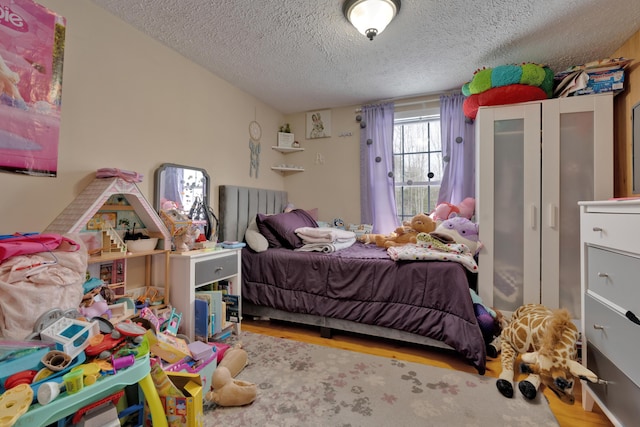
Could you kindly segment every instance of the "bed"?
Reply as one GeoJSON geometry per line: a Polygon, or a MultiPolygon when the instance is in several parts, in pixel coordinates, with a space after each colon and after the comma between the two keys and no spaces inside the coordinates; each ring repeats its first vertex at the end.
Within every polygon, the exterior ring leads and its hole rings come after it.
{"type": "MultiPolygon", "coordinates": [[[[417,262],[393,261],[384,248],[357,243],[346,248],[328,253],[295,251],[287,248],[271,248],[258,253],[247,247],[242,250],[242,315],[256,316],[318,326],[322,331],[341,330],[453,350],[475,367],[480,374],[484,374],[486,353],[484,340],[476,319],[469,290],[471,275],[460,263],[440,261],[417,262]]],[[[249,222],[259,214],[281,214],[287,204],[287,193],[282,191],[224,185],[219,187],[220,240],[243,241],[249,222]]]]}

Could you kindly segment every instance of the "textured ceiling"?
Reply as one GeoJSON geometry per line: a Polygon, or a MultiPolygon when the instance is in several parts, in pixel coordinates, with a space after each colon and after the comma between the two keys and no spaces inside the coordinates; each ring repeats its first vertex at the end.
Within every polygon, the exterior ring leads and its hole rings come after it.
{"type": "Polygon", "coordinates": [[[354,105],[381,100],[439,93],[459,89],[478,68],[525,62],[545,63],[558,73],[570,66],[608,57],[640,28],[640,0],[402,0],[400,13],[384,32],[371,41],[359,33],[342,15],[342,0],[91,0],[97,4],[172,49],[285,114],[318,109],[354,105]]]}

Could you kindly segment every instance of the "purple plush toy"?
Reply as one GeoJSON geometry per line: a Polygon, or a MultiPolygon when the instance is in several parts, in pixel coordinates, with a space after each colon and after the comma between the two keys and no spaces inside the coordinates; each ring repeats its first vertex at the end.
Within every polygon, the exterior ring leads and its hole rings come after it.
{"type": "Polygon", "coordinates": [[[445,243],[452,243],[465,244],[470,250],[472,254],[476,254],[482,246],[481,242],[479,240],[478,225],[466,218],[462,217],[453,217],[440,223],[434,231],[429,234],[445,243]]]}

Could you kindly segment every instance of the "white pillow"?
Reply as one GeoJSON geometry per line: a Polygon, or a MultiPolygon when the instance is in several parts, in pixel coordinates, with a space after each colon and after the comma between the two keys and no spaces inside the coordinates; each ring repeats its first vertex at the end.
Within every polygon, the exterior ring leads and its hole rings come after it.
{"type": "Polygon", "coordinates": [[[247,229],[245,233],[245,240],[249,247],[256,252],[262,252],[267,250],[269,246],[267,239],[259,232],[256,221],[256,217],[254,216],[248,225],[247,229]]]}

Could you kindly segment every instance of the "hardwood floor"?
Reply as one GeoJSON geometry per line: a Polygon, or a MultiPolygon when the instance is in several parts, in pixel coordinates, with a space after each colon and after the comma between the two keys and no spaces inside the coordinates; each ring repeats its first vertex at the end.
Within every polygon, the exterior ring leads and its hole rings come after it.
{"type": "MultiPolygon", "coordinates": [[[[285,322],[262,320],[243,319],[242,327],[245,331],[301,341],[309,343],[376,355],[473,373],[478,373],[475,369],[452,351],[436,349],[389,340],[380,339],[342,332],[335,332],[332,339],[321,338],[318,327],[291,324],[285,322]]],[[[576,398],[575,405],[568,405],[561,402],[549,389],[544,392],[549,404],[561,427],[571,427],[575,426],[586,427],[604,426],[609,427],[613,425],[596,405],[593,412],[585,412],[582,408],[580,382],[574,391],[576,398]]],[[[494,377],[498,376],[501,369],[499,357],[498,359],[488,359],[486,375],[494,377]]]]}

